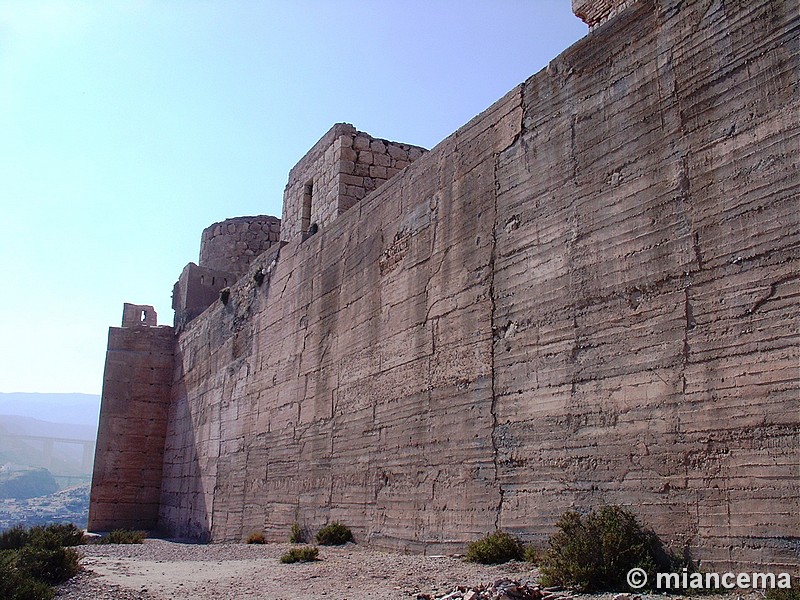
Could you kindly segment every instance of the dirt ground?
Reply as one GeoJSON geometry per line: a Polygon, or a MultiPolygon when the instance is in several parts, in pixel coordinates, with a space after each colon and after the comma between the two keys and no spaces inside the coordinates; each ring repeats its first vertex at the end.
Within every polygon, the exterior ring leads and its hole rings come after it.
{"type": "MultiPolygon", "coordinates": [[[[459,557],[415,555],[383,552],[353,544],[340,547],[320,547],[320,560],[312,563],[282,564],[278,558],[292,546],[288,544],[249,545],[245,544],[189,544],[150,538],[140,545],[87,545],[76,548],[82,555],[83,571],[74,579],[58,588],[56,597],[62,600],[414,600],[422,593],[437,599],[460,587],[488,586],[500,579],[509,578],[524,584],[534,584],[539,571],[528,563],[513,562],[504,565],[488,566],[467,563],[459,557]]],[[[661,595],[606,594],[590,596],[561,592],[562,600],[661,600],[661,595]]],[[[703,600],[763,600],[763,592],[750,590],[743,593],[702,595],[703,600]]],[[[684,600],[679,596],[670,596],[670,600],[684,600]]]]}
{"type": "Polygon", "coordinates": [[[278,558],[291,546],[287,544],[248,545],[244,544],[193,545],[153,539],[141,545],[89,545],[76,548],[83,556],[84,571],[76,578],[59,588],[57,598],[64,600],[245,600],[250,599],[271,600],[325,599],[336,600],[408,600],[423,592],[435,597],[445,595],[460,585],[471,586],[491,583],[506,576],[524,582],[533,580],[538,573],[526,563],[489,566],[470,564],[459,558],[397,554],[376,551],[352,544],[341,547],[320,547],[320,560],[313,563],[281,564],[278,558]]]}

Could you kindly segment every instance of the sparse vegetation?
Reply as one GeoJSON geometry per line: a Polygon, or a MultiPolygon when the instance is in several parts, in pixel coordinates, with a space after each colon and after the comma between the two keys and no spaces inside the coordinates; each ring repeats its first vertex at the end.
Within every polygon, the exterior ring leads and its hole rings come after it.
{"type": "Polygon", "coordinates": [[[231,291],[229,287],[227,287],[220,290],[220,299],[223,304],[226,305],[228,304],[230,297],[231,291]]]}
{"type": "Polygon", "coordinates": [[[319,530],[316,535],[316,541],[321,545],[342,545],[348,542],[353,542],[354,540],[351,530],[341,523],[335,521],[319,530]]]}
{"type": "Polygon", "coordinates": [[[29,530],[21,526],[14,527],[0,534],[0,597],[10,600],[50,600],[55,596],[51,586],[66,581],[78,573],[80,569],[79,556],[75,550],[64,545],[77,545],[83,541],[83,532],[73,524],[63,525],[56,524],[47,526],[35,527],[29,530]]]}
{"type": "Polygon", "coordinates": [[[529,546],[525,546],[522,559],[526,562],[534,564],[538,564],[540,562],[541,558],[540,552],[532,546],[528,545],[529,546]]]}
{"type": "Polygon", "coordinates": [[[118,529],[110,532],[106,535],[96,540],[96,544],[141,544],[145,540],[147,536],[146,532],[122,529],[118,529]]]}
{"type": "Polygon", "coordinates": [[[512,560],[522,560],[524,555],[525,549],[522,543],[515,537],[505,532],[497,531],[478,540],[472,542],[468,544],[467,551],[465,559],[469,562],[473,562],[483,564],[498,564],[508,562],[512,560]]]}
{"type": "Polygon", "coordinates": [[[253,532],[248,536],[247,540],[247,544],[265,544],[266,540],[265,535],[261,532],[253,532]]]}
{"type": "Polygon", "coordinates": [[[791,588],[789,589],[768,589],[765,594],[765,600],[800,600],[800,589],[796,588],[791,588]]]}
{"type": "Polygon", "coordinates": [[[306,542],[306,533],[304,529],[296,522],[294,522],[291,527],[289,539],[290,543],[297,544],[301,544],[306,542]]]}
{"type": "Polygon", "coordinates": [[[317,547],[313,546],[307,546],[303,547],[292,548],[280,557],[280,562],[288,564],[299,562],[310,562],[318,560],[318,555],[319,551],[317,547]]]}
{"type": "Polygon", "coordinates": [[[655,533],[641,525],[633,513],[619,506],[606,506],[585,516],[573,511],[565,512],[557,523],[558,530],[549,540],[549,548],[543,558],[541,565],[542,577],[540,581],[544,586],[561,586],[575,588],[585,592],[617,591],[630,589],[625,578],[629,570],[636,567],[644,569],[648,574],[648,581],[654,582],[656,571],[667,572],[676,567],[676,559],[665,552],[655,533]]]}

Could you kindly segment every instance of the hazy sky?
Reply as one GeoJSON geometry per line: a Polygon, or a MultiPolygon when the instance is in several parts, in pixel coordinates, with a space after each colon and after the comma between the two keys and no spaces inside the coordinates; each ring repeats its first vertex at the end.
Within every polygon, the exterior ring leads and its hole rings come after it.
{"type": "Polygon", "coordinates": [[[155,305],[161,324],[172,324],[171,288],[186,263],[198,260],[200,232],[211,223],[238,215],[279,214],[288,171],[335,122],[348,122],[377,137],[432,147],[583,36],[588,29],[571,13],[570,0],[260,0],[0,1],[0,273],[4,287],[0,295],[0,392],[100,392],[108,326],[119,326],[124,302],[155,305]]]}

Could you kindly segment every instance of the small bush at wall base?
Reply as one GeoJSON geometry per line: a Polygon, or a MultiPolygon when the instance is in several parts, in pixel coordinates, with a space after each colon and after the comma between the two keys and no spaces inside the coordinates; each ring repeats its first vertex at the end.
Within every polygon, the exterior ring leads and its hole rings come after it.
{"type": "Polygon", "coordinates": [[[465,559],[469,562],[473,562],[483,564],[498,564],[507,562],[513,560],[522,560],[524,552],[524,548],[521,542],[516,538],[505,532],[497,531],[482,538],[468,544],[467,551],[465,559]]]}
{"type": "Polygon", "coordinates": [[[306,547],[292,548],[286,553],[279,558],[281,563],[289,564],[299,562],[312,562],[318,560],[318,555],[319,551],[317,547],[311,546],[304,546],[306,547]]]}
{"type": "Polygon", "coordinates": [[[261,532],[253,532],[248,536],[247,540],[247,544],[265,544],[266,540],[265,535],[261,532]]]}
{"type": "Polygon", "coordinates": [[[289,541],[290,543],[297,544],[306,543],[306,533],[304,529],[296,522],[292,524],[290,532],[289,541]]]}
{"type": "Polygon", "coordinates": [[[344,525],[338,522],[333,522],[318,531],[316,535],[316,541],[322,545],[342,545],[348,542],[354,541],[352,533],[350,529],[344,525]]]}
{"type": "Polygon", "coordinates": [[[98,539],[95,543],[100,544],[141,544],[147,536],[146,532],[122,529],[118,529],[110,532],[106,535],[98,539]]]}
{"type": "Polygon", "coordinates": [[[574,588],[585,592],[620,591],[629,589],[626,578],[628,571],[633,568],[643,568],[648,574],[648,581],[655,582],[655,572],[670,572],[677,564],[676,559],[665,551],[654,532],[643,527],[632,512],[618,506],[606,506],[585,516],[570,510],[561,516],[557,524],[558,530],[549,540],[550,546],[542,559],[540,583],[546,586],[560,586],[574,588]]]}

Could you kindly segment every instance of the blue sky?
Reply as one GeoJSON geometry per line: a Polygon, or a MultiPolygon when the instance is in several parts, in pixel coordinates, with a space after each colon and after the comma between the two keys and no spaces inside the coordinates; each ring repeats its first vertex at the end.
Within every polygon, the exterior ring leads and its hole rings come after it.
{"type": "Polygon", "coordinates": [[[4,286],[0,299],[0,392],[100,392],[108,326],[119,326],[124,302],[155,305],[161,324],[171,324],[170,290],[185,264],[197,259],[202,228],[235,215],[279,214],[288,171],[334,122],[348,122],[375,136],[431,148],[588,32],[571,11],[570,0],[369,0],[155,1],[1,0],[0,5],[0,272],[4,286]]]}

